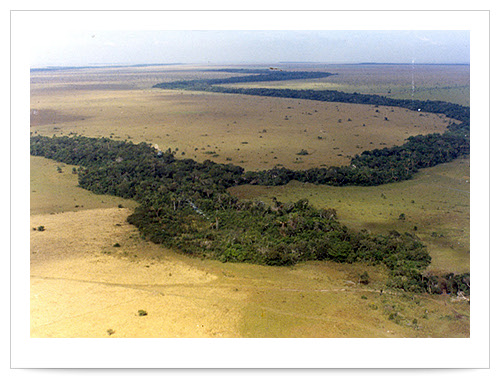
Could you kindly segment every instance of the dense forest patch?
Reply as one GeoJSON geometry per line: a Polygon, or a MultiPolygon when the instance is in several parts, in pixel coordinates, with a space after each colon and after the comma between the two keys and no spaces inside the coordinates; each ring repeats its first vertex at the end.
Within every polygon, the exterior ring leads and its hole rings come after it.
{"type": "MultiPolygon", "coordinates": [[[[77,136],[69,137],[37,137],[31,137],[31,155],[45,157],[69,164],[80,165],[78,172],[80,186],[96,193],[114,195],[135,200],[141,204],[129,218],[129,222],[137,226],[142,233],[151,240],[195,256],[235,262],[249,262],[271,265],[289,265],[308,260],[329,260],[348,263],[361,262],[386,265],[391,272],[389,285],[409,291],[441,292],[444,279],[423,274],[431,259],[424,245],[409,233],[401,234],[395,231],[385,236],[374,236],[367,232],[354,233],[338,222],[334,209],[318,210],[308,204],[307,199],[285,205],[276,200],[273,206],[267,206],[260,202],[243,202],[228,194],[227,188],[252,181],[240,166],[215,164],[208,160],[202,163],[187,159],[176,159],[171,151],[161,152],[145,143],[138,144],[101,138],[97,139],[77,136]]],[[[446,280],[445,290],[468,292],[468,274],[464,276],[452,276],[446,280]]]]}
{"type": "Polygon", "coordinates": [[[79,186],[97,193],[113,195],[136,200],[140,205],[128,219],[151,241],[175,248],[191,255],[216,259],[226,262],[249,262],[270,265],[289,265],[308,260],[329,260],[343,263],[366,262],[370,264],[384,264],[390,271],[389,286],[409,291],[469,293],[469,273],[458,275],[450,274],[439,277],[423,274],[432,260],[424,245],[412,234],[393,231],[386,235],[373,235],[366,231],[354,232],[337,222],[335,209],[316,209],[305,200],[284,204],[275,199],[274,204],[240,201],[228,193],[227,188],[241,184],[281,185],[293,180],[311,183],[340,186],[347,185],[375,185],[410,179],[419,169],[447,162],[469,153],[469,108],[447,102],[398,100],[375,95],[348,94],[344,92],[255,88],[225,88],[220,84],[260,81],[321,78],[332,74],[317,72],[293,72],[253,70],[232,70],[251,75],[219,79],[184,81],[156,84],[156,88],[193,90],[364,104],[401,107],[411,110],[443,114],[458,121],[450,125],[445,133],[411,137],[402,146],[366,151],[354,157],[349,166],[321,168],[298,171],[277,167],[271,170],[256,172],[245,172],[243,168],[230,164],[220,164],[207,160],[202,163],[189,159],[176,159],[173,151],[162,152],[145,143],[137,144],[103,138],[69,137],[31,137],[31,154],[78,166],[79,186]]]}

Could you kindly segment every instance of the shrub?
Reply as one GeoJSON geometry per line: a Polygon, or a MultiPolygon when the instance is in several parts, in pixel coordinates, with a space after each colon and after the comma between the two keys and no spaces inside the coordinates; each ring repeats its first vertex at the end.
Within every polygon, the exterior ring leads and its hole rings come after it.
{"type": "Polygon", "coordinates": [[[42,225],[43,226],[38,226],[37,229],[39,231],[45,231],[45,227],[42,225]]]}
{"type": "Polygon", "coordinates": [[[369,284],[369,274],[365,271],[366,272],[362,272],[364,273],[360,275],[360,279],[359,281],[360,283],[365,285],[369,284]]]}
{"type": "Polygon", "coordinates": [[[138,310],[138,316],[147,316],[148,314],[146,311],[141,309],[142,310],[138,310]]]}

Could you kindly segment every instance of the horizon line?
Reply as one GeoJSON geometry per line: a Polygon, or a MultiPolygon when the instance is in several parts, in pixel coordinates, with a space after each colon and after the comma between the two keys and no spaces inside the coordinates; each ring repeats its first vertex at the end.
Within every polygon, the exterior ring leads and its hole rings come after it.
{"type": "Polygon", "coordinates": [[[104,63],[73,65],[43,65],[30,66],[30,71],[43,71],[71,69],[102,68],[115,68],[138,67],[164,66],[187,65],[208,66],[227,65],[257,65],[270,66],[278,64],[306,64],[329,65],[410,65],[414,66],[425,65],[451,65],[470,66],[470,62],[442,62],[438,63],[426,62],[421,63],[391,62],[342,62],[304,61],[282,61],[278,62],[221,62],[217,63],[207,62],[185,62],[163,63],[104,63]]]}

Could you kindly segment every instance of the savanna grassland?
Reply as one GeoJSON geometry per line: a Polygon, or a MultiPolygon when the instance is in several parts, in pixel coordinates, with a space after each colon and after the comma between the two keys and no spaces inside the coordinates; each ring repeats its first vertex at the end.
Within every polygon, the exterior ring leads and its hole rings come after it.
{"type": "MultiPolygon", "coordinates": [[[[96,195],[78,187],[76,167],[37,157],[31,157],[31,337],[469,337],[469,303],[449,295],[411,294],[389,290],[385,284],[389,273],[383,265],[371,266],[364,263],[304,262],[291,267],[273,267],[190,258],[142,239],[136,228],[125,221],[136,205],[134,201],[106,195],[96,195]],[[366,271],[370,282],[362,285],[360,278],[366,271]]],[[[151,89],[158,82],[230,77],[236,73],[205,71],[203,67],[160,66],[32,72],[31,79],[31,135],[81,135],[155,144],[162,150],[171,149],[177,157],[236,164],[248,170],[263,170],[279,165],[297,170],[349,163],[351,157],[365,150],[403,144],[407,136],[443,132],[452,121],[441,115],[391,107],[190,91],[151,89]],[[308,155],[296,155],[302,149],[308,150],[308,155]]],[[[240,199],[294,201],[305,198],[318,207],[336,208],[339,221],[356,230],[367,229],[377,234],[393,230],[415,233],[427,246],[432,259],[430,272],[469,272],[469,160],[462,159],[420,171],[413,180],[373,187],[333,187],[294,182],[278,187],[242,185],[229,190],[240,199]]],[[[329,67],[340,75],[303,82],[259,83],[259,86],[294,86],[341,85],[354,91],[404,97],[408,92],[408,67],[381,67],[371,66],[329,67]]],[[[444,100],[468,105],[464,66],[416,66],[414,76],[418,91],[412,94],[426,100],[442,94],[444,100]]]]}
{"type": "Polygon", "coordinates": [[[302,64],[304,65],[293,65],[294,68],[299,68],[303,70],[315,70],[325,72],[338,73],[339,75],[304,81],[298,80],[290,81],[230,84],[229,86],[255,88],[263,87],[270,88],[287,88],[294,89],[335,90],[352,93],[376,94],[395,99],[438,100],[469,106],[470,102],[469,96],[470,90],[470,69],[468,65],[372,65],[368,64],[340,65],[329,65],[323,66],[302,64]]]}
{"type": "MultiPolygon", "coordinates": [[[[443,132],[450,122],[445,116],[391,107],[376,107],[369,105],[320,102],[316,101],[188,91],[150,89],[151,78],[138,75],[138,89],[132,89],[126,84],[132,75],[118,71],[106,90],[105,84],[95,78],[94,71],[75,71],[73,75],[61,74],[68,83],[64,84],[55,78],[51,83],[47,73],[32,81],[31,94],[31,132],[46,135],[66,135],[74,133],[92,137],[107,137],[135,142],[147,142],[157,145],[163,150],[170,149],[177,151],[178,157],[200,160],[210,159],[218,163],[232,163],[250,170],[270,169],[277,165],[301,170],[313,167],[348,164],[353,156],[365,150],[403,144],[405,139],[413,135],[443,132]],[[303,148],[310,153],[307,157],[297,155],[303,148]],[[89,83],[83,81],[87,74],[89,83]]],[[[175,70],[173,74],[168,73],[161,76],[156,70],[151,73],[152,77],[165,81],[178,79],[181,74],[175,70]]],[[[112,74],[104,71],[103,78],[112,74]]],[[[190,77],[199,78],[192,72],[190,77]]]]}

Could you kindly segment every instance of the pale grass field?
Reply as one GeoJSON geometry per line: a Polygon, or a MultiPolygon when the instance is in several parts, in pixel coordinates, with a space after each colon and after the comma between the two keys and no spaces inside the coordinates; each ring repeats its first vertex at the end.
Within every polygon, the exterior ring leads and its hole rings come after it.
{"type": "Polygon", "coordinates": [[[225,264],[214,261],[191,259],[141,240],[123,220],[130,211],[122,209],[97,209],[51,215],[35,215],[31,217],[32,225],[44,224],[46,231],[31,231],[31,337],[66,337],[91,338],[136,337],[140,338],[243,337],[378,337],[468,337],[468,304],[454,301],[452,297],[418,295],[405,297],[386,290],[382,296],[379,292],[385,278],[384,268],[359,265],[343,265],[325,262],[312,262],[300,264],[293,268],[267,267],[244,264],[225,264]],[[373,283],[365,287],[357,283],[360,274],[365,271],[369,273],[373,283]],[[388,318],[395,310],[403,318],[399,324],[388,318]],[[148,312],[146,316],[139,316],[140,309],[148,312]]]}
{"type": "Polygon", "coordinates": [[[120,198],[113,196],[94,194],[77,186],[77,175],[72,173],[72,169],[77,167],[46,159],[42,157],[38,157],[30,156],[30,171],[31,175],[30,186],[30,214],[37,214],[54,213],[101,208],[115,208],[121,205],[125,207],[134,208],[138,204],[134,201],[120,198]],[[63,171],[58,173],[58,167],[63,171]]]}
{"type": "MultiPolygon", "coordinates": [[[[136,203],[113,197],[95,195],[77,187],[77,176],[71,173],[72,167],[36,157],[31,157],[31,229],[43,225],[46,231],[31,231],[31,337],[80,337],[103,338],[128,337],[469,337],[469,305],[447,296],[403,296],[384,289],[387,274],[383,266],[344,265],[327,262],[310,262],[291,267],[267,267],[245,264],[234,264],[190,258],[141,239],[136,229],[125,221],[136,203]],[[367,286],[358,284],[359,274],[369,272],[371,283],[367,286]],[[147,316],[138,316],[139,309],[147,311],[147,316]]],[[[114,69],[99,71],[33,74],[31,91],[32,133],[50,135],[75,133],[93,137],[101,136],[155,143],[162,148],[178,148],[177,156],[239,164],[248,169],[269,168],[279,163],[296,169],[349,162],[347,157],[363,150],[403,143],[405,138],[410,135],[444,130],[449,121],[438,116],[380,107],[377,114],[374,107],[216,94],[153,90],[149,87],[159,81],[199,78],[205,73],[178,68],[114,69]],[[298,163],[296,152],[303,148],[311,152],[298,163]]],[[[363,202],[380,197],[381,187],[374,188],[371,194],[355,188],[338,189],[343,195],[318,186],[293,184],[277,189],[284,199],[309,197],[314,205],[335,205],[343,222],[354,228],[370,227],[377,231],[398,226],[405,230],[418,223],[419,233],[429,241],[425,213],[418,210],[421,195],[437,230],[445,235],[436,244],[465,229],[466,200],[450,199],[448,205],[433,203],[434,193],[420,194],[429,187],[425,181],[417,185],[407,182],[384,187],[385,201],[362,209],[363,202]],[[408,219],[401,225],[392,218],[405,211],[408,219]],[[454,205],[458,219],[454,220],[446,213],[454,205]]],[[[456,188],[458,177],[466,172],[450,170],[429,173],[432,179],[450,172],[453,188],[467,190],[464,184],[456,188]]],[[[239,196],[270,196],[271,192],[257,188],[239,196]]],[[[450,249],[449,261],[463,268],[455,259],[456,248],[442,245],[450,249]]]]}
{"type": "MultiPolygon", "coordinates": [[[[357,338],[366,337],[469,337],[469,305],[450,296],[426,295],[405,296],[385,289],[387,274],[383,266],[345,265],[328,262],[306,262],[293,267],[270,267],[245,264],[235,264],[190,258],[143,240],[136,229],[125,221],[131,209],[114,207],[102,208],[98,196],[77,188],[76,176],[69,173],[67,178],[52,169],[44,175],[32,175],[32,184],[40,191],[31,205],[46,212],[31,215],[30,229],[43,225],[44,231],[31,230],[31,292],[31,337],[64,337],[97,338],[136,337],[140,338],[305,337],[357,338]],[[44,196],[44,192],[51,192],[60,186],[62,197],[71,193],[75,202],[87,206],[61,212],[56,196],[44,196]],[[366,286],[358,283],[359,275],[368,271],[371,283],[366,286]],[[48,179],[53,183],[50,188],[38,184],[48,179]],[[139,316],[139,310],[146,310],[147,316],[139,316]],[[396,311],[399,319],[389,319],[396,311]]],[[[49,161],[42,158],[31,158],[37,161],[49,161]]]]}
{"type": "Polygon", "coordinates": [[[67,135],[72,133],[95,137],[105,137],[156,144],[162,149],[172,148],[182,158],[190,158],[200,161],[210,159],[220,163],[233,163],[249,170],[270,169],[278,164],[299,170],[313,167],[348,164],[353,156],[367,150],[403,144],[409,136],[439,132],[443,132],[451,120],[439,115],[417,112],[396,108],[365,105],[320,102],[316,101],[182,91],[171,91],[147,88],[123,89],[119,86],[132,85],[118,75],[107,89],[105,83],[96,83],[81,73],[68,78],[62,74],[61,80],[73,80],[64,86],[58,79],[58,75],[50,81],[47,77],[43,83],[37,81],[32,85],[31,98],[31,133],[46,135],[67,135]],[[306,156],[296,155],[304,148],[310,154],[306,156]]]}

